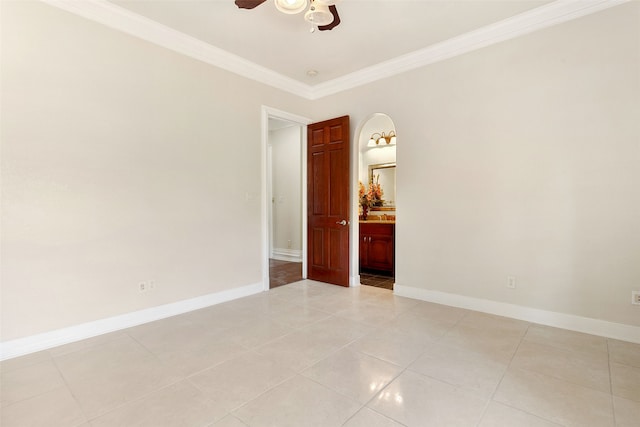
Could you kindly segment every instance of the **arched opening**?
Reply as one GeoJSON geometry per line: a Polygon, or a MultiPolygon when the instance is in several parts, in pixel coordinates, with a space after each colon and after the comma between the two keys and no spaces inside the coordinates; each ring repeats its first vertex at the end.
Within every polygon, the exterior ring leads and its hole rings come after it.
{"type": "Polygon", "coordinates": [[[374,113],[363,123],[358,136],[358,216],[358,269],[360,284],[392,289],[395,281],[395,238],[396,210],[396,153],[397,141],[395,125],[390,117],[383,113],[374,113]]]}

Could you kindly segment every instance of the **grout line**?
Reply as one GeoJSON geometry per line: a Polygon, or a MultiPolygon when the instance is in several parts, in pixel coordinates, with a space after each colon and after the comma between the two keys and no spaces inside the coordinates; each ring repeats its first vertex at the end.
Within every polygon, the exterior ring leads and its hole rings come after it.
{"type": "Polygon", "coordinates": [[[611,370],[611,361],[609,341],[608,337],[606,341],[607,345],[607,362],[609,377],[609,384],[611,403],[611,408],[613,416],[614,425],[617,425],[616,418],[615,404],[614,400],[613,389],[613,378],[611,370]]]}
{"type": "Polygon", "coordinates": [[[507,365],[500,379],[497,383],[486,404],[479,419],[477,426],[481,426],[480,425],[483,419],[489,406],[494,400],[495,395],[500,387],[517,353],[521,346],[528,331],[532,324],[529,321],[526,329],[520,338],[520,340],[507,365]]]}

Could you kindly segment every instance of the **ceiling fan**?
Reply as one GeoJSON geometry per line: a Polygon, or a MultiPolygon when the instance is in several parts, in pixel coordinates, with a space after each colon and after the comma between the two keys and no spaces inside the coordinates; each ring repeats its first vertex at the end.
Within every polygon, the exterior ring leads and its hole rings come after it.
{"type": "MultiPolygon", "coordinates": [[[[335,4],[340,0],[275,0],[275,5],[278,10],[286,14],[297,14],[307,9],[307,5],[309,5],[308,9],[304,15],[305,20],[312,24],[312,32],[317,28],[321,31],[331,30],[341,23],[335,4]]],[[[235,4],[242,9],[252,9],[264,3],[267,0],[235,0],[235,4]]]]}

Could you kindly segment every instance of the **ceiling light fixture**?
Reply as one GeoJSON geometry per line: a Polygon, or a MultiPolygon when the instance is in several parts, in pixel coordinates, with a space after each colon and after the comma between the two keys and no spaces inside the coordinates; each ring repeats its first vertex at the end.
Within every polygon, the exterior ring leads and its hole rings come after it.
{"type": "Polygon", "coordinates": [[[311,4],[308,11],[304,15],[305,20],[315,26],[322,26],[330,24],[334,19],[333,14],[329,10],[329,5],[324,4],[316,0],[311,0],[311,4]]]}
{"type": "Polygon", "coordinates": [[[395,131],[391,130],[388,135],[384,133],[386,132],[372,134],[368,142],[368,147],[380,147],[390,145],[396,145],[396,136],[395,131]]]}
{"type": "Polygon", "coordinates": [[[275,0],[275,5],[278,10],[286,14],[296,14],[301,12],[306,9],[308,3],[307,0],[275,0]]]}
{"type": "MultiPolygon", "coordinates": [[[[276,8],[281,12],[287,14],[297,14],[305,10],[309,6],[308,10],[304,15],[305,20],[312,25],[311,32],[313,32],[317,29],[321,31],[326,31],[331,30],[340,24],[341,21],[336,6],[339,0],[274,0],[276,8]]],[[[254,9],[268,0],[235,0],[235,4],[241,9],[254,9]]]]}

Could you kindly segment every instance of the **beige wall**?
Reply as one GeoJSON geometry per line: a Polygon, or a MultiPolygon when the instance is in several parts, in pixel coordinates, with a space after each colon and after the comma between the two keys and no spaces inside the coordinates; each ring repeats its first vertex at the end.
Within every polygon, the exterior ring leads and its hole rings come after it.
{"type": "Polygon", "coordinates": [[[301,155],[302,151],[301,142],[301,127],[296,125],[283,128],[269,132],[269,142],[272,147],[272,193],[274,201],[272,205],[272,224],[273,228],[272,247],[276,254],[289,251],[292,255],[297,253],[301,258],[302,248],[302,182],[301,155]]]}
{"type": "Polygon", "coordinates": [[[630,305],[632,289],[640,289],[640,17],[640,3],[633,2],[315,102],[315,116],[334,116],[350,112],[354,126],[360,125],[372,112],[385,112],[393,119],[398,135],[397,158],[397,213],[402,219],[397,225],[396,284],[640,326],[640,307],[630,305]],[[506,289],[507,275],[517,276],[517,290],[506,289]]]}
{"type": "Polygon", "coordinates": [[[305,101],[150,44],[38,2],[2,2],[2,342],[12,339],[260,282],[262,262],[260,240],[261,190],[260,131],[261,105],[305,114],[305,101]],[[138,283],[154,281],[157,289],[142,294],[137,291],[138,283]]]}
{"type": "Polygon", "coordinates": [[[260,282],[260,106],[264,105],[319,119],[351,114],[353,133],[373,112],[385,112],[392,118],[399,135],[397,153],[398,172],[397,282],[402,285],[470,296],[640,326],[640,309],[630,305],[630,290],[640,288],[640,107],[640,6],[634,2],[312,103],[239,77],[45,5],[28,2],[2,2],[2,341],[260,282]],[[139,295],[137,284],[154,280],[156,290],[139,295]],[[506,289],[506,275],[518,276],[518,290],[506,289]]]}

